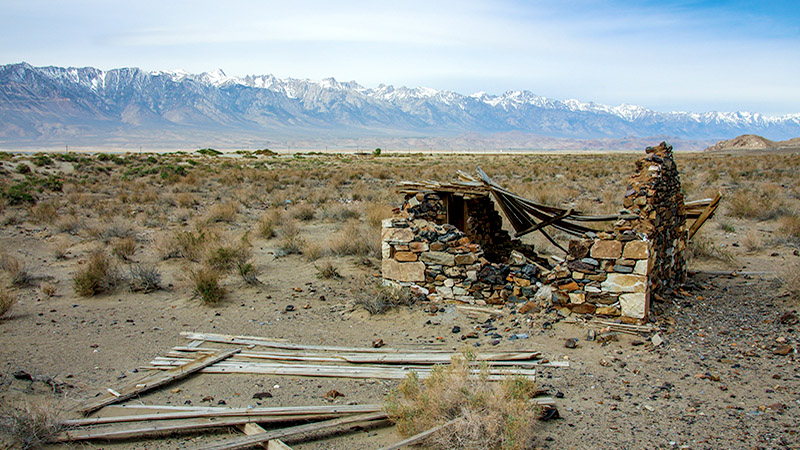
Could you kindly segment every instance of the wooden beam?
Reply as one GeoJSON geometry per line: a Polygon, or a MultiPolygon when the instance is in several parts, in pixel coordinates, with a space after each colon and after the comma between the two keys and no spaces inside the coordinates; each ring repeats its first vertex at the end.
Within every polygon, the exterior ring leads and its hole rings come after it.
{"type": "Polygon", "coordinates": [[[258,408],[213,408],[195,407],[195,409],[189,409],[182,407],[158,410],[165,407],[151,406],[146,409],[159,411],[152,413],[65,420],[60,423],[65,426],[82,426],[141,421],[170,420],[198,418],[213,418],[241,416],[261,418],[320,414],[321,415],[339,415],[382,411],[382,406],[378,404],[368,404],[364,405],[332,405],[258,408]]]}
{"type": "Polygon", "coordinates": [[[524,235],[538,230],[547,226],[549,226],[559,221],[572,214],[573,210],[571,209],[561,214],[554,216],[533,226],[521,231],[515,233],[515,237],[519,238],[524,235]]]}
{"type": "Polygon", "coordinates": [[[451,426],[457,422],[463,420],[463,416],[457,418],[410,437],[406,439],[389,446],[381,448],[380,450],[398,450],[408,445],[414,444],[434,434],[444,428],[451,426]]]}
{"type": "Polygon", "coordinates": [[[706,208],[700,216],[694,221],[689,230],[687,239],[690,240],[697,232],[700,228],[714,213],[719,205],[721,198],[721,193],[717,193],[716,197],[714,199],[706,208]]]}
{"type": "MultiPolygon", "coordinates": [[[[403,352],[408,350],[382,348],[352,347],[320,346],[316,345],[303,345],[293,344],[282,341],[257,337],[228,335],[212,333],[180,332],[184,337],[191,340],[204,340],[210,342],[244,345],[253,345],[286,350],[302,350],[344,352],[369,353],[403,352]]],[[[418,353],[452,353],[452,350],[434,349],[414,349],[413,352],[418,353]]]]}
{"type": "Polygon", "coordinates": [[[188,363],[165,372],[146,375],[115,390],[109,389],[103,394],[80,405],[78,411],[86,415],[104,406],[125,400],[147,391],[167,384],[179,379],[184,378],[209,366],[225,359],[239,352],[240,348],[207,355],[203,355],[188,363]]]}
{"type": "MultiPolygon", "coordinates": [[[[103,439],[124,439],[159,434],[202,429],[243,425],[249,423],[265,423],[290,422],[304,420],[315,420],[330,419],[343,416],[337,415],[310,414],[306,415],[271,417],[207,417],[187,419],[179,419],[159,421],[151,421],[124,423],[92,427],[81,427],[64,431],[56,437],[56,441],[63,442],[103,439]]],[[[356,415],[351,414],[342,417],[351,417],[356,415]]]]}
{"type": "Polygon", "coordinates": [[[381,420],[389,416],[384,412],[378,412],[352,416],[315,423],[275,430],[260,434],[229,439],[222,440],[207,446],[201,447],[200,450],[228,450],[245,449],[254,445],[276,439],[280,439],[304,433],[316,431],[339,426],[362,422],[381,420]]]}

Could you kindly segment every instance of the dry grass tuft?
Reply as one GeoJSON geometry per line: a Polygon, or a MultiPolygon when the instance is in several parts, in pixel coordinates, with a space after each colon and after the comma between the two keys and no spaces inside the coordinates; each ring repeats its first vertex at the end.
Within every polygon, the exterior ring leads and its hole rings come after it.
{"type": "Polygon", "coordinates": [[[137,243],[135,239],[131,237],[126,237],[124,238],[118,238],[112,241],[112,253],[116,256],[125,261],[129,261],[136,251],[137,243]]]}
{"type": "Polygon", "coordinates": [[[376,228],[380,227],[382,220],[388,218],[392,217],[392,212],[393,208],[389,205],[378,203],[371,203],[367,205],[365,210],[367,219],[367,222],[371,227],[376,228]]]}
{"type": "Polygon", "coordinates": [[[800,304],[800,263],[796,262],[783,266],[779,279],[784,287],[789,293],[796,306],[800,304]]]}
{"type": "Polygon", "coordinates": [[[800,242],[800,214],[796,213],[782,217],[780,223],[781,223],[780,230],[782,234],[786,236],[787,239],[793,242],[800,242]]]}
{"type": "Polygon", "coordinates": [[[39,289],[42,295],[46,298],[51,298],[55,296],[57,292],[57,285],[54,283],[48,282],[44,282],[40,284],[39,289]]]}
{"type": "Polygon", "coordinates": [[[536,392],[535,382],[527,378],[510,376],[499,382],[489,382],[487,366],[482,366],[478,374],[474,373],[476,365],[473,353],[466,352],[461,356],[454,357],[451,364],[436,366],[428,379],[420,380],[415,372],[408,376],[388,398],[386,409],[401,435],[411,436],[459,418],[454,425],[442,428],[423,442],[431,448],[459,450],[464,449],[489,449],[520,450],[530,448],[534,435],[536,421],[542,412],[529,400],[536,392]]]}
{"type": "Polygon", "coordinates": [[[17,300],[16,295],[10,291],[5,289],[0,289],[0,318],[6,318],[9,312],[10,312],[17,300]]]}
{"type": "Polygon", "coordinates": [[[710,260],[715,260],[727,262],[731,262],[735,259],[733,255],[728,249],[717,246],[712,240],[699,234],[694,236],[687,246],[687,259],[710,260]]]}
{"type": "Polygon", "coordinates": [[[748,231],[743,240],[742,243],[747,252],[756,252],[762,249],[764,246],[763,238],[759,232],[755,230],[748,231]]]}
{"type": "Polygon", "coordinates": [[[350,220],[342,228],[329,239],[328,244],[332,253],[339,256],[353,255],[364,257],[369,256],[378,257],[380,253],[379,233],[375,230],[370,230],[367,225],[354,220],[350,220]]]}
{"type": "Polygon", "coordinates": [[[205,219],[206,223],[214,223],[221,222],[232,223],[239,211],[239,205],[235,202],[234,201],[213,205],[208,210],[205,219]]]}
{"type": "Polygon", "coordinates": [[[113,290],[123,281],[122,277],[117,269],[113,264],[111,258],[103,251],[99,250],[91,253],[85,265],[78,270],[73,276],[73,289],[77,295],[86,297],[96,295],[113,290]]]}
{"type": "Polygon", "coordinates": [[[385,313],[391,309],[400,306],[410,306],[416,303],[417,299],[411,292],[410,289],[385,285],[366,276],[355,285],[359,286],[359,291],[355,296],[355,304],[362,307],[372,315],[385,313]]]}
{"type": "Polygon", "coordinates": [[[31,217],[35,223],[44,224],[50,224],[55,222],[58,217],[58,213],[56,205],[52,202],[40,202],[30,208],[29,211],[31,217]]]}
{"type": "Polygon", "coordinates": [[[338,279],[343,277],[339,272],[337,267],[330,261],[325,261],[319,266],[314,265],[317,272],[317,277],[323,279],[338,279]]]}
{"type": "Polygon", "coordinates": [[[213,268],[202,267],[190,273],[190,279],[193,284],[193,291],[205,304],[213,304],[217,303],[223,299],[225,295],[225,289],[220,285],[221,273],[213,268]]]}
{"type": "Polygon", "coordinates": [[[0,428],[5,434],[12,436],[19,448],[24,450],[36,448],[48,443],[53,442],[56,436],[61,430],[59,415],[53,406],[43,403],[26,403],[20,406],[13,407],[5,406],[0,418],[0,428]]]}
{"type": "Polygon", "coordinates": [[[19,287],[24,287],[29,285],[33,279],[33,277],[28,270],[23,262],[16,258],[3,252],[0,256],[0,269],[8,274],[13,285],[19,287]]]}
{"type": "Polygon", "coordinates": [[[276,256],[282,256],[294,254],[302,254],[303,247],[305,246],[305,239],[301,236],[299,228],[294,220],[285,220],[278,231],[280,238],[279,247],[276,256]]]}
{"type": "Polygon", "coordinates": [[[76,215],[72,214],[61,217],[61,218],[56,221],[56,230],[63,233],[75,234],[79,230],[81,226],[81,222],[76,215]]]}

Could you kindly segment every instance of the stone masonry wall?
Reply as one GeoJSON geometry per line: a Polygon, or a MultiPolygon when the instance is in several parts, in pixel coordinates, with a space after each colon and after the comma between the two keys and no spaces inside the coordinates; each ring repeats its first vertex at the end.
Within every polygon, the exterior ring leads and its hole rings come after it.
{"type": "Polygon", "coordinates": [[[432,301],[451,300],[482,304],[520,303],[518,312],[556,308],[563,314],[590,314],[624,318],[630,321],[642,320],[648,316],[651,298],[659,298],[685,281],[686,273],[685,254],[687,231],[683,199],[679,177],[670,146],[663,144],[647,149],[647,154],[636,162],[636,171],[628,183],[622,213],[626,217],[616,222],[612,230],[596,233],[586,233],[582,238],[571,240],[565,259],[553,268],[546,267],[513,250],[514,244],[507,233],[500,228],[501,220],[488,196],[468,200],[466,230],[462,231],[447,223],[447,201],[434,193],[421,193],[407,196],[400,216],[382,221],[383,278],[414,288],[432,301]],[[491,255],[487,248],[498,247],[491,255]]]}

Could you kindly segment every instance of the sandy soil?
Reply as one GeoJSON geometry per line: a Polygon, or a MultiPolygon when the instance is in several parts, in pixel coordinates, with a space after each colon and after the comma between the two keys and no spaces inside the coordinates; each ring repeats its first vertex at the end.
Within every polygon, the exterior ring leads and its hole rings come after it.
{"type": "MultiPolygon", "coordinates": [[[[617,340],[603,344],[587,340],[587,326],[582,318],[565,318],[549,313],[526,316],[511,314],[508,308],[495,325],[504,339],[496,348],[482,332],[479,340],[462,341],[452,326],[468,331],[483,323],[489,316],[464,314],[450,306],[432,315],[426,302],[373,317],[352,303],[361,277],[378,271],[355,256],[334,258],[343,279],[318,279],[315,263],[297,255],[276,257],[276,239],[253,239],[253,255],[263,283],[254,287],[232,277],[227,280],[228,298],[216,306],[203,305],[186,286],[186,265],[177,259],[160,262],[165,290],[144,294],[121,290],[94,297],[77,297],[72,291],[70,278],[91,244],[75,236],[66,260],[52,257],[54,233],[44,226],[25,221],[0,227],[0,241],[4,250],[24,260],[35,279],[33,286],[17,290],[19,300],[10,318],[0,322],[0,399],[4,404],[48,400],[66,408],[137,375],[133,372],[173,346],[186,344],[182,330],[280,338],[303,344],[366,346],[379,337],[391,348],[432,344],[460,350],[466,342],[481,349],[538,350],[551,360],[569,360],[570,368],[541,368],[536,382],[556,398],[561,418],[539,423],[534,448],[563,449],[751,449],[800,448],[800,367],[796,350],[788,355],[772,354],[784,340],[797,350],[800,339],[800,324],[781,323],[778,318],[799,306],[777,279],[780,268],[800,261],[795,244],[777,239],[750,253],[737,246],[750,228],[769,236],[776,233],[777,223],[730,220],[739,232],[728,234],[709,224],[707,236],[735,253],[736,261],[694,260],[684,292],[655,306],[654,319],[664,343],[654,348],[645,337],[620,334],[617,340]],[[47,298],[36,287],[43,280],[57,285],[57,295],[47,298]],[[31,375],[35,381],[18,380],[12,375],[21,371],[31,375]],[[575,350],[563,346],[566,338],[578,338],[575,350]],[[507,340],[514,333],[529,333],[529,339],[507,340]],[[735,270],[754,274],[733,276],[717,274],[735,270]]],[[[324,394],[334,388],[344,394],[336,403],[377,403],[398,383],[390,381],[201,374],[133,400],[144,404],[254,406],[325,405],[324,394]],[[272,398],[254,400],[257,392],[271,392],[272,398]]],[[[285,441],[295,449],[373,449],[400,440],[391,426],[285,441]]],[[[119,450],[191,448],[239,432],[234,429],[134,441],[87,443],[75,447],[119,450]]],[[[309,237],[323,238],[334,230],[331,226],[314,222],[304,228],[309,237]]],[[[146,245],[135,257],[145,262],[158,259],[146,245]]]]}

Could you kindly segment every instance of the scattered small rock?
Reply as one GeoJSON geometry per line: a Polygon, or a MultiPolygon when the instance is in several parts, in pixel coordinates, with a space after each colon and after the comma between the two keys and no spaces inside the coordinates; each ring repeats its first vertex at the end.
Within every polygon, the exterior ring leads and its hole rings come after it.
{"type": "Polygon", "coordinates": [[[380,339],[377,339],[372,342],[372,347],[375,348],[380,348],[384,346],[385,344],[383,340],[383,339],[378,338],[380,339]]]}
{"type": "Polygon", "coordinates": [[[564,347],[568,348],[573,349],[577,347],[577,339],[573,338],[567,338],[564,343],[564,347]]]}
{"type": "Polygon", "coordinates": [[[333,401],[337,398],[340,397],[344,397],[345,395],[340,392],[336,390],[330,390],[322,397],[325,399],[329,401],[333,401]]]}
{"type": "Polygon", "coordinates": [[[286,312],[290,312],[295,310],[295,306],[290,304],[288,305],[286,305],[285,310],[286,312]]]}
{"type": "Polygon", "coordinates": [[[252,398],[255,399],[259,400],[267,398],[271,398],[274,396],[269,392],[260,392],[253,395],[252,398]]]}

